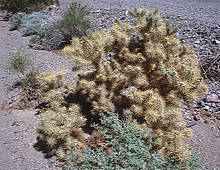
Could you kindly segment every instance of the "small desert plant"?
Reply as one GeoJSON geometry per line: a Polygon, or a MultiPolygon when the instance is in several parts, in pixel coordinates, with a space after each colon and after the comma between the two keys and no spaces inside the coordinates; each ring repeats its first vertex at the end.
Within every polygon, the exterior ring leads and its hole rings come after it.
{"type": "Polygon", "coordinates": [[[24,87],[34,88],[38,85],[37,74],[38,76],[38,71],[33,68],[26,74],[25,75],[25,76],[22,80],[21,78],[21,82],[24,87]]]}
{"type": "Polygon", "coordinates": [[[16,14],[12,15],[13,16],[9,19],[10,29],[10,30],[19,29],[22,33],[25,36],[37,34],[37,32],[43,28],[46,24],[46,15],[39,12],[34,12],[31,14],[20,13],[16,14]]]}
{"type": "Polygon", "coordinates": [[[93,124],[91,127],[95,129],[104,139],[103,143],[99,143],[99,145],[95,148],[90,147],[82,148],[74,146],[71,154],[67,156],[68,163],[64,169],[146,169],[150,170],[159,169],[180,169],[180,167],[186,169],[197,169],[201,168],[201,163],[200,158],[193,155],[189,157],[189,159],[181,164],[175,162],[175,159],[171,158],[168,158],[161,153],[157,153],[153,151],[154,141],[155,135],[151,133],[149,129],[145,128],[141,130],[138,130],[134,122],[130,122],[129,119],[120,119],[118,113],[112,113],[108,112],[104,114],[100,114],[100,124],[93,124]]]}
{"type": "Polygon", "coordinates": [[[82,5],[79,3],[75,2],[71,4],[69,9],[65,12],[63,16],[59,22],[61,26],[61,27],[65,28],[68,31],[73,35],[84,35],[86,31],[90,26],[90,22],[89,19],[85,18],[89,15],[89,10],[87,7],[87,6],[82,5]]]}
{"type": "Polygon", "coordinates": [[[37,34],[37,32],[41,29],[46,25],[45,21],[46,17],[47,16],[43,14],[38,12],[35,12],[29,15],[26,15],[22,18],[21,25],[20,24],[22,34],[25,36],[37,34]]]}
{"type": "Polygon", "coordinates": [[[49,50],[58,49],[64,47],[64,45],[69,44],[70,44],[73,35],[74,36],[82,36],[86,34],[86,30],[90,27],[90,22],[86,17],[89,13],[89,11],[87,7],[82,5],[78,3],[72,3],[67,11],[62,15],[61,19],[50,24],[45,24],[39,25],[41,24],[35,24],[36,19],[28,19],[27,22],[22,22],[26,24],[23,24],[24,28],[22,28],[22,32],[25,34],[34,34],[36,35],[32,37],[30,41],[30,46],[36,49],[44,49],[49,50]],[[29,22],[33,20],[33,24],[29,22]]]}
{"type": "Polygon", "coordinates": [[[8,62],[8,66],[9,70],[13,72],[20,73],[23,75],[24,75],[26,70],[30,67],[31,63],[32,62],[28,59],[28,55],[23,53],[23,52],[18,50],[17,52],[13,53],[10,54],[11,57],[10,58],[8,62]]]}
{"type": "Polygon", "coordinates": [[[36,35],[35,35],[30,39],[29,44],[32,48],[37,49],[44,49],[49,50],[58,49],[64,47],[65,44],[70,44],[70,42],[72,37],[68,32],[64,32],[61,28],[60,30],[59,26],[55,23],[51,24],[47,24],[38,30],[37,29],[36,35]]]}
{"type": "Polygon", "coordinates": [[[28,54],[25,54],[23,51],[19,50],[17,52],[9,54],[11,55],[11,56],[8,62],[8,67],[9,71],[17,73],[18,77],[20,78],[20,82],[23,87],[27,87],[32,88],[36,86],[38,84],[37,79],[37,73],[36,69],[33,68],[32,63],[28,57],[28,54]]]}
{"type": "MultiPolygon", "coordinates": [[[[19,51],[10,54],[10,57],[8,61],[8,68],[10,72],[18,73],[17,74],[18,78],[19,78],[18,82],[19,86],[21,89],[20,98],[16,101],[17,102],[12,104],[9,108],[23,109],[31,106],[32,107],[38,105],[42,96],[40,92],[40,88],[38,80],[37,81],[38,72],[32,65],[32,63],[28,57],[28,54],[26,54],[21,50],[17,50],[19,51]]],[[[10,101],[9,99],[9,103],[11,103],[10,101]]]]}
{"type": "Polygon", "coordinates": [[[39,10],[43,8],[48,5],[56,3],[58,6],[59,4],[59,0],[0,0],[0,5],[4,6],[2,7],[4,8],[10,12],[14,13],[19,12],[30,12],[39,10]]]}
{"type": "Polygon", "coordinates": [[[15,30],[19,28],[22,22],[22,18],[27,14],[24,13],[20,13],[16,14],[12,15],[12,16],[9,20],[10,28],[9,29],[10,31],[15,30]]]}

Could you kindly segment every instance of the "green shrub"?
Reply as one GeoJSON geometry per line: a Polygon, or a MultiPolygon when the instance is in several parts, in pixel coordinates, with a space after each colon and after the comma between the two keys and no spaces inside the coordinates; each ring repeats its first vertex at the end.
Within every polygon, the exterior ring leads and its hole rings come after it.
{"type": "Polygon", "coordinates": [[[89,15],[89,9],[85,6],[81,5],[80,3],[74,2],[75,3],[71,3],[70,8],[65,12],[63,16],[59,22],[60,25],[68,31],[74,36],[85,35],[86,31],[90,26],[90,22],[89,19],[85,18],[89,15]]]}
{"type": "Polygon", "coordinates": [[[42,27],[38,30],[36,31],[36,35],[32,36],[32,37],[29,42],[29,44],[32,48],[36,49],[40,49],[51,50],[58,49],[64,47],[65,44],[70,44],[72,36],[67,32],[63,32],[56,23],[52,24],[47,24],[42,27]]]}
{"type": "Polygon", "coordinates": [[[23,36],[33,35],[38,33],[39,29],[40,31],[44,26],[45,28],[46,22],[45,24],[46,15],[43,14],[38,12],[34,12],[34,13],[27,15],[23,16],[21,22],[20,29],[22,33],[23,36]]]}
{"type": "Polygon", "coordinates": [[[30,12],[42,9],[45,6],[56,3],[57,4],[59,5],[59,0],[0,0],[0,5],[4,6],[2,7],[4,8],[10,12],[14,13],[19,12],[30,12]]]}
{"type": "Polygon", "coordinates": [[[15,30],[20,28],[18,27],[20,27],[22,22],[22,18],[27,14],[24,13],[20,13],[12,15],[12,17],[10,17],[9,21],[10,27],[9,29],[10,31],[15,30]]]}
{"type": "Polygon", "coordinates": [[[19,29],[21,32],[23,36],[33,35],[38,33],[39,31],[40,30],[47,25],[45,19],[46,21],[46,15],[39,12],[34,12],[30,14],[20,13],[12,15],[13,16],[9,19],[10,29],[11,30],[19,29]]]}
{"type": "Polygon", "coordinates": [[[161,169],[180,169],[180,167],[183,169],[200,169],[202,164],[199,157],[190,156],[188,160],[180,164],[175,162],[175,158],[167,158],[161,153],[157,153],[152,150],[154,145],[153,143],[155,135],[151,133],[149,129],[145,129],[139,130],[135,127],[135,123],[131,123],[128,119],[126,120],[120,120],[118,114],[109,112],[104,114],[98,114],[101,116],[100,121],[101,121],[100,125],[96,124],[93,124],[92,127],[105,137],[104,146],[99,146],[96,148],[89,147],[81,149],[78,147],[74,146],[71,154],[67,158],[68,162],[65,169],[104,169],[146,169],[150,170],[161,169]],[[188,161],[192,161],[191,163],[188,161]]]}

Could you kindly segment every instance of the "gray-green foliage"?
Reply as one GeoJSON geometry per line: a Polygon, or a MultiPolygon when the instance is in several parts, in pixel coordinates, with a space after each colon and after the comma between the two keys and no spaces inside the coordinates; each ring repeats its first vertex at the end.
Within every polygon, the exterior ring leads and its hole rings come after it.
{"type": "Polygon", "coordinates": [[[65,12],[63,16],[59,22],[61,26],[71,33],[71,34],[75,36],[76,35],[84,35],[86,31],[90,26],[90,22],[88,18],[86,18],[89,14],[89,9],[85,6],[79,3],[75,2],[73,3],[71,3],[69,9],[65,12]]]}
{"type": "Polygon", "coordinates": [[[108,113],[104,114],[100,114],[101,118],[101,125],[93,124],[92,127],[94,128],[105,137],[105,141],[108,147],[99,147],[95,149],[89,147],[82,149],[76,149],[76,146],[73,147],[72,154],[68,155],[67,158],[68,162],[65,169],[126,169],[153,169],[151,170],[160,169],[177,169],[186,168],[201,169],[201,164],[200,160],[197,156],[191,155],[185,162],[180,164],[176,163],[174,158],[169,158],[165,157],[162,153],[155,153],[152,149],[154,145],[153,140],[155,136],[146,129],[144,130],[139,130],[135,127],[135,123],[131,123],[128,119],[126,120],[120,120],[118,114],[112,113],[108,113]]]}
{"type": "Polygon", "coordinates": [[[12,30],[19,29],[22,33],[22,35],[26,36],[35,34],[46,25],[46,20],[45,22],[46,17],[47,16],[39,12],[35,12],[31,14],[20,13],[16,14],[15,14],[10,18],[9,22],[10,26],[10,30],[12,30]]]}
{"type": "Polygon", "coordinates": [[[21,24],[21,31],[24,36],[32,35],[37,33],[41,28],[45,26],[46,22],[45,19],[46,21],[46,15],[43,14],[38,12],[35,12],[29,15],[25,15],[22,19],[21,24]]]}
{"type": "Polygon", "coordinates": [[[40,12],[34,12],[31,14],[27,14],[23,13],[15,14],[11,17],[9,22],[11,26],[10,29],[11,30],[19,29],[24,36],[35,35],[30,39],[29,45],[35,49],[43,49],[50,50],[62,48],[65,44],[69,44],[72,36],[82,36],[86,34],[86,30],[90,27],[90,21],[85,17],[90,13],[87,7],[82,5],[79,3],[72,3],[67,11],[63,15],[59,20],[55,20],[54,23],[50,21],[47,21],[47,15],[40,12]]]}
{"type": "Polygon", "coordinates": [[[12,16],[9,20],[10,28],[8,29],[12,30],[10,31],[18,29],[20,27],[22,20],[22,18],[27,14],[23,13],[20,13],[16,14],[12,15],[12,16]]]}
{"type": "Polygon", "coordinates": [[[70,41],[72,36],[69,34],[64,32],[60,29],[58,27],[55,23],[53,24],[47,24],[43,27],[38,30],[36,34],[37,35],[32,36],[32,37],[29,42],[29,45],[35,49],[44,49],[49,50],[58,49],[64,46],[65,44],[70,43],[70,41]]]}

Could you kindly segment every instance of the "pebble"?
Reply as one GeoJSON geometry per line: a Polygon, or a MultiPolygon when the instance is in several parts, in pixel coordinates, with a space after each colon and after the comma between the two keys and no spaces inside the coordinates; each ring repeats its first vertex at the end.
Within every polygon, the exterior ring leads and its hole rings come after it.
{"type": "Polygon", "coordinates": [[[216,119],[219,120],[220,120],[220,116],[216,116],[216,119]]]}
{"type": "Polygon", "coordinates": [[[201,110],[197,108],[195,109],[194,110],[194,111],[199,112],[201,110]]]}
{"type": "Polygon", "coordinates": [[[213,109],[208,109],[208,112],[213,112],[213,109]]]}
{"type": "Polygon", "coordinates": [[[205,103],[202,99],[199,104],[203,107],[204,105],[205,107],[205,103]]]}
{"type": "Polygon", "coordinates": [[[7,128],[4,128],[0,129],[0,131],[4,131],[8,129],[7,128]]]}
{"type": "Polygon", "coordinates": [[[198,121],[202,119],[201,118],[199,113],[198,113],[194,116],[194,120],[198,121]]]}
{"type": "Polygon", "coordinates": [[[212,113],[211,115],[211,112],[208,112],[207,111],[206,116],[211,117],[212,113]]]}
{"type": "Polygon", "coordinates": [[[188,115],[184,115],[184,117],[187,121],[188,120],[192,121],[192,118],[188,115]]]}
{"type": "Polygon", "coordinates": [[[220,45],[220,41],[216,40],[213,40],[212,43],[216,45],[220,45]]]}
{"type": "Polygon", "coordinates": [[[219,108],[214,108],[213,107],[212,112],[218,112],[219,108]]]}
{"type": "Polygon", "coordinates": [[[212,107],[216,107],[216,104],[214,103],[211,104],[212,107]]]}
{"type": "Polygon", "coordinates": [[[209,106],[205,106],[204,109],[205,110],[207,111],[211,108],[209,106]]]}
{"type": "Polygon", "coordinates": [[[191,111],[188,109],[185,110],[186,113],[190,113],[191,111]]]}
{"type": "Polygon", "coordinates": [[[194,109],[195,108],[198,108],[198,105],[197,104],[193,104],[194,109]]]}
{"type": "Polygon", "coordinates": [[[198,40],[194,42],[196,43],[194,44],[200,44],[200,41],[198,40]]]}
{"type": "Polygon", "coordinates": [[[101,10],[97,10],[95,11],[93,12],[95,13],[101,13],[101,10]]]}
{"type": "Polygon", "coordinates": [[[207,118],[204,120],[205,123],[209,123],[210,121],[211,120],[207,118]]]}
{"type": "Polygon", "coordinates": [[[187,122],[186,127],[190,127],[194,126],[198,124],[198,122],[194,121],[190,121],[192,122],[187,122]]]}
{"type": "Polygon", "coordinates": [[[122,16],[121,19],[121,20],[125,20],[126,18],[126,16],[122,16]]]}

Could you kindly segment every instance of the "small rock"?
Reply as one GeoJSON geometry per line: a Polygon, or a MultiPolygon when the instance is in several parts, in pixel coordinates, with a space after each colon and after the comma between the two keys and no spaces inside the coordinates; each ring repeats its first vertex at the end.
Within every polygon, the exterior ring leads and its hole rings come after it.
{"type": "Polygon", "coordinates": [[[217,108],[214,108],[213,107],[212,112],[216,112],[220,109],[217,108]]]}
{"type": "Polygon", "coordinates": [[[220,101],[217,95],[215,94],[211,94],[207,96],[206,97],[206,101],[209,102],[214,102],[216,103],[220,102],[220,101]]]}
{"type": "Polygon", "coordinates": [[[200,44],[200,42],[201,41],[197,40],[193,43],[198,44],[200,44]]]}
{"type": "Polygon", "coordinates": [[[184,115],[184,118],[187,120],[192,121],[192,118],[188,115],[184,115]]]}
{"type": "Polygon", "coordinates": [[[204,107],[205,106],[205,102],[201,100],[199,104],[200,104],[200,106],[204,107]]]}
{"type": "Polygon", "coordinates": [[[194,116],[194,120],[198,121],[202,119],[201,118],[199,113],[198,113],[194,116]]]}
{"type": "Polygon", "coordinates": [[[213,40],[212,43],[216,45],[220,45],[220,41],[218,40],[213,40]]]}
{"type": "Polygon", "coordinates": [[[197,108],[194,109],[195,112],[199,112],[201,110],[197,108]]]}
{"type": "Polygon", "coordinates": [[[216,119],[219,120],[220,120],[220,116],[216,116],[216,119]]]}
{"type": "Polygon", "coordinates": [[[210,104],[213,106],[211,107],[216,107],[216,104],[214,103],[210,104]]]}
{"type": "Polygon", "coordinates": [[[209,110],[211,108],[209,106],[205,106],[204,110],[209,110]]]}
{"type": "Polygon", "coordinates": [[[198,108],[198,105],[197,104],[193,104],[194,109],[195,108],[198,108]]]}
{"type": "Polygon", "coordinates": [[[16,121],[12,123],[12,126],[17,126],[15,127],[19,126],[19,122],[16,122],[16,121]]]}
{"type": "Polygon", "coordinates": [[[191,111],[187,109],[185,111],[186,113],[190,113],[191,111]]]}
{"type": "Polygon", "coordinates": [[[8,129],[6,128],[1,128],[0,131],[4,131],[8,129]]]}
{"type": "Polygon", "coordinates": [[[97,10],[95,11],[93,12],[95,13],[101,13],[101,10],[97,10]]]}
{"type": "Polygon", "coordinates": [[[126,18],[126,16],[122,16],[121,19],[121,20],[125,20],[126,18]]]}
{"type": "Polygon", "coordinates": [[[190,127],[194,126],[198,124],[198,122],[194,121],[190,122],[187,122],[186,127],[190,127]]]}
{"type": "Polygon", "coordinates": [[[207,118],[204,120],[205,123],[209,123],[210,121],[211,120],[207,118]]]}
{"type": "Polygon", "coordinates": [[[208,109],[208,112],[212,113],[213,111],[213,109],[208,109]]]}
{"type": "Polygon", "coordinates": [[[211,115],[211,112],[208,112],[207,111],[206,116],[211,117],[212,113],[211,115]]]}
{"type": "Polygon", "coordinates": [[[193,47],[198,48],[199,48],[199,45],[195,44],[194,43],[193,47]]]}

